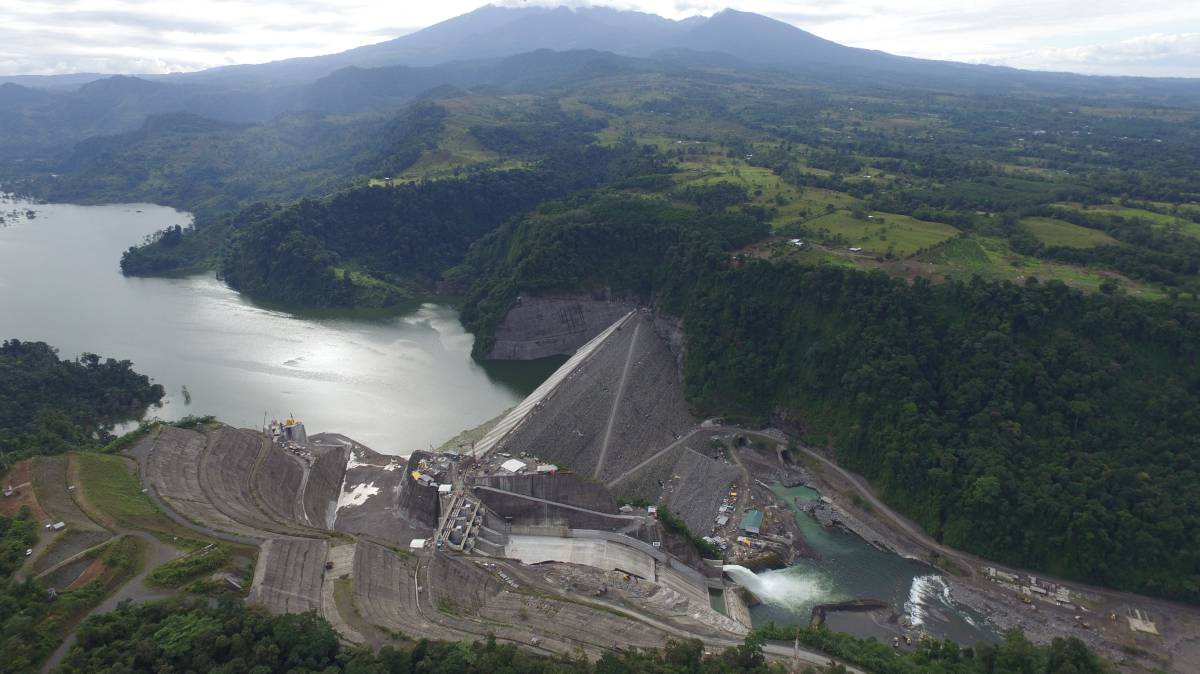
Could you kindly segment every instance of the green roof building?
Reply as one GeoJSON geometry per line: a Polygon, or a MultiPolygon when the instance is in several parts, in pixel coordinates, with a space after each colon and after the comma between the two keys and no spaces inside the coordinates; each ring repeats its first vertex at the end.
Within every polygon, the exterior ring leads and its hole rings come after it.
{"type": "Polygon", "coordinates": [[[759,534],[763,518],[763,512],[756,510],[750,510],[744,514],[740,522],[739,528],[748,533],[759,534]]]}

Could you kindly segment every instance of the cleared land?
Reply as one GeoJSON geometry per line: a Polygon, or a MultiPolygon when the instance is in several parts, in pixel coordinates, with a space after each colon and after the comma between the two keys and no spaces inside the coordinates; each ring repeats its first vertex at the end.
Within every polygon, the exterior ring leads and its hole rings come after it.
{"type": "Polygon", "coordinates": [[[68,457],[64,455],[37,457],[32,465],[32,479],[38,502],[54,520],[66,523],[66,530],[56,535],[41,554],[34,561],[32,569],[37,573],[43,572],[68,559],[111,538],[111,534],[89,518],[72,498],[67,480],[68,457]]]}
{"type": "Polygon", "coordinates": [[[22,506],[28,506],[36,520],[40,523],[44,523],[51,518],[41,507],[37,500],[35,491],[31,481],[33,459],[26,459],[15,464],[3,480],[3,486],[13,486],[15,491],[14,495],[9,497],[0,497],[0,514],[10,517],[14,516],[22,506]]]}
{"type": "Polygon", "coordinates": [[[841,236],[849,247],[858,247],[866,251],[881,254],[891,253],[896,256],[906,257],[941,243],[955,236],[959,230],[947,224],[923,221],[907,216],[875,211],[860,219],[848,211],[837,211],[805,222],[803,227],[818,234],[818,238],[826,238],[823,232],[832,237],[841,236]]]}
{"type": "Polygon", "coordinates": [[[1076,248],[1090,248],[1106,245],[1119,245],[1118,241],[1101,231],[1092,229],[1054,218],[1031,217],[1020,220],[1021,224],[1040,241],[1048,246],[1060,246],[1076,248]]]}
{"type": "Polygon", "coordinates": [[[136,473],[136,464],[129,459],[120,456],[91,454],[72,455],[70,472],[86,500],[85,506],[107,526],[147,531],[159,534],[184,537],[195,537],[194,533],[170,520],[142,491],[142,484],[136,473]]]}
{"type": "Polygon", "coordinates": [[[987,279],[1002,279],[1020,282],[1032,276],[1043,281],[1058,280],[1078,289],[1095,292],[1107,279],[1117,279],[1130,295],[1150,299],[1158,299],[1165,296],[1161,291],[1153,287],[1117,274],[1096,269],[1041,260],[1016,253],[1002,239],[972,235],[953,239],[917,258],[896,263],[889,271],[909,276],[925,276],[939,280],[945,276],[966,281],[975,274],[987,279]]]}
{"type": "Polygon", "coordinates": [[[322,581],[328,547],[326,541],[297,538],[278,538],[266,541],[262,544],[249,601],[262,605],[273,613],[299,613],[321,609],[322,581]]]}

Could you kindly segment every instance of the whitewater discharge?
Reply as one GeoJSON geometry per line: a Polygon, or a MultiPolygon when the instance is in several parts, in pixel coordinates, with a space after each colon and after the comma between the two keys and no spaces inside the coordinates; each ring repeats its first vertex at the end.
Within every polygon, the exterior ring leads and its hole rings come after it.
{"type": "Polygon", "coordinates": [[[910,587],[908,600],[904,603],[904,609],[910,625],[916,627],[924,625],[934,602],[938,602],[951,606],[950,588],[941,575],[934,574],[914,577],[910,587]]]}
{"type": "Polygon", "coordinates": [[[805,610],[816,604],[830,600],[833,595],[831,582],[829,578],[797,567],[768,571],[758,575],[746,567],[738,565],[723,565],[723,570],[736,582],[747,589],[762,602],[794,610],[805,610]]]}

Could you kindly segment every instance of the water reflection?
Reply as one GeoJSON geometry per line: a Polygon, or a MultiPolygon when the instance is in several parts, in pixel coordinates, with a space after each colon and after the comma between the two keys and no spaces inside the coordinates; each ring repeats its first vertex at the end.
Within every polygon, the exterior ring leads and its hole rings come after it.
{"type": "Polygon", "coordinates": [[[558,361],[483,367],[469,358],[473,337],[464,330],[453,307],[437,304],[420,305],[404,316],[374,319],[300,316],[250,302],[210,275],[171,279],[123,278],[117,264],[122,251],[156,229],[189,221],[188,215],[165,207],[139,204],[101,206],[37,205],[37,220],[22,220],[0,229],[0,337],[47,341],[68,357],[87,351],[131,361],[167,389],[166,405],[150,413],[170,420],[190,414],[213,414],[234,425],[257,428],[265,417],[300,416],[312,432],[336,429],[382,452],[401,454],[439,444],[462,430],[488,420],[519,401],[553,370],[558,361]],[[182,393],[185,385],[192,400],[187,404],[182,393]]]}

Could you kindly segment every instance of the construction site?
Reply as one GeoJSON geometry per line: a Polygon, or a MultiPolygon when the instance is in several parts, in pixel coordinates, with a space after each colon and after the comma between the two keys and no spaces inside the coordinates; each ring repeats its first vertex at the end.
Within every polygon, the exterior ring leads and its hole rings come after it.
{"type": "MultiPolygon", "coordinates": [[[[218,425],[194,431],[166,426],[132,450],[148,495],[175,521],[209,537],[258,549],[252,578],[248,578],[247,600],[276,613],[318,611],[350,642],[379,646],[395,638],[476,639],[488,635],[543,652],[584,652],[594,657],[613,649],[660,646],[669,637],[697,637],[718,648],[740,642],[752,629],[749,607],[754,601],[724,574],[720,553],[708,559],[696,540],[712,541],[712,550],[738,548],[736,526],[751,508],[750,474],[714,440],[720,433],[691,417],[683,398],[677,354],[671,350],[672,327],[642,311],[629,311],[582,346],[554,375],[471,446],[456,452],[413,451],[407,458],[381,454],[341,433],[308,434],[302,422],[290,418],[253,430],[218,425]]],[[[789,534],[730,551],[740,560],[762,552],[769,542],[784,562],[796,554],[789,534]]]]}
{"type": "MultiPolygon", "coordinates": [[[[346,642],[376,647],[401,639],[481,639],[488,635],[542,653],[584,653],[591,657],[632,647],[658,648],[669,638],[697,638],[714,650],[741,643],[764,613],[758,606],[771,586],[757,575],[819,558],[799,524],[804,517],[908,561],[927,557],[868,511],[843,508],[825,496],[801,506],[789,502],[782,485],[812,484],[828,494],[851,491],[817,461],[800,461],[787,437],[776,431],[750,431],[692,417],[683,396],[679,326],[643,310],[628,310],[589,340],[521,403],[451,451],[414,451],[406,457],[382,454],[342,433],[310,433],[293,417],[252,430],[212,424],[191,431],[166,424],[125,452],[135,461],[144,492],[177,526],[253,553],[244,577],[224,576],[250,602],[276,613],[318,612],[346,642]]],[[[991,567],[940,583],[998,626],[1026,626],[1029,619],[1046,618],[1046,634],[1084,634],[1098,648],[1167,638],[1188,652],[1196,645],[1145,605],[1116,605],[1101,619],[1102,598],[1051,582],[991,567]],[[1076,612],[1074,621],[1053,617],[1062,610],[1076,612]],[[1132,638],[1116,630],[1127,622],[1132,638]]],[[[29,477],[50,521],[66,528],[35,559],[35,572],[76,571],[73,556],[110,536],[73,505],[65,461],[49,456],[32,464],[29,477]]],[[[900,649],[932,635],[927,624],[906,618],[907,601],[879,596],[841,596],[812,605],[812,621],[887,639],[900,649]]],[[[788,644],[766,644],[767,655],[800,663],[827,663],[829,657],[788,644]]],[[[12,504],[29,492],[14,488],[12,504]]]]}

